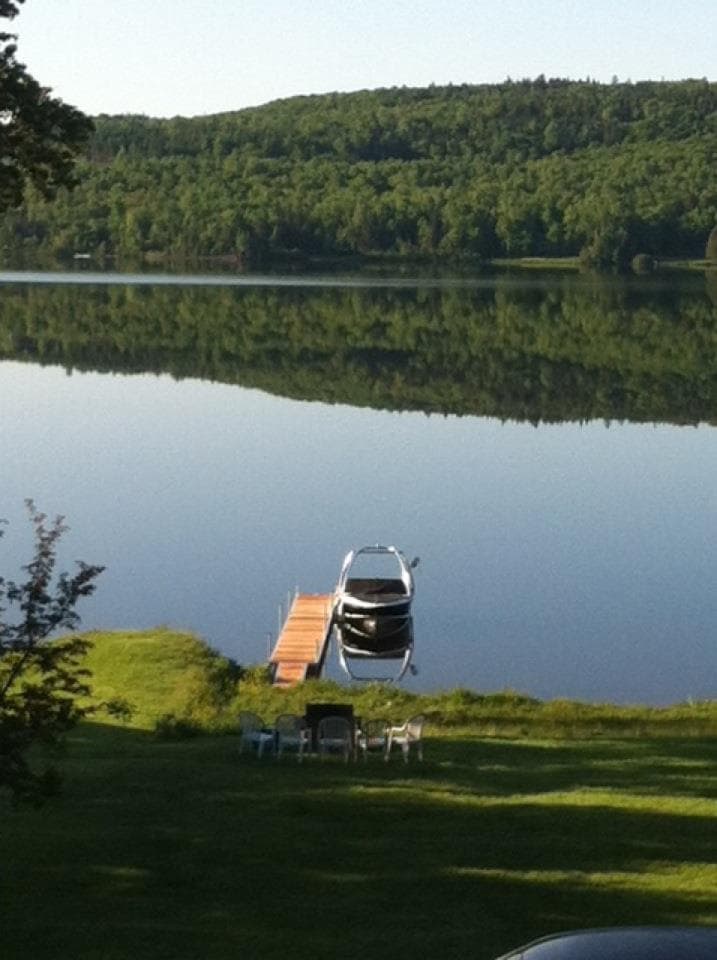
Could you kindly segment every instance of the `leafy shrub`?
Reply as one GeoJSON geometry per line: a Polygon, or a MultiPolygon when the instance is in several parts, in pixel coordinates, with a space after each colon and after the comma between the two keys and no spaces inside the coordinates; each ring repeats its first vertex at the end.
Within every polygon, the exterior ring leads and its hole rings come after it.
{"type": "Polygon", "coordinates": [[[243,669],[240,677],[242,685],[257,686],[265,686],[270,684],[272,680],[271,672],[271,668],[269,664],[261,663],[248,666],[243,669]]]}
{"type": "Polygon", "coordinates": [[[101,704],[101,708],[111,717],[125,723],[129,722],[132,718],[135,712],[135,707],[126,699],[122,697],[113,697],[101,704]]]}
{"type": "Polygon", "coordinates": [[[177,741],[190,739],[198,735],[201,731],[200,727],[194,722],[188,718],[178,717],[170,713],[161,716],[156,720],[155,727],[155,733],[158,738],[166,740],[173,740],[177,741]]]}

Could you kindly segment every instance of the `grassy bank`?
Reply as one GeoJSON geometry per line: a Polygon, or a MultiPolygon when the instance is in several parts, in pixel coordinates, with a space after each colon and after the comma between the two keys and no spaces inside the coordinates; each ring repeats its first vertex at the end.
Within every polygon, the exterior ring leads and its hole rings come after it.
{"type": "Polygon", "coordinates": [[[544,701],[513,691],[487,692],[459,689],[420,694],[392,685],[368,684],[348,686],[332,682],[312,681],[287,691],[271,687],[266,670],[256,666],[241,675],[234,666],[193,635],[165,629],[151,631],[94,633],[88,635],[93,645],[87,660],[95,704],[119,699],[131,710],[130,726],[153,731],[158,721],[170,716],[204,731],[218,732],[235,730],[240,710],[253,710],[270,723],[280,712],[303,713],[308,702],[341,702],[353,704],[356,715],[367,718],[378,717],[398,724],[412,714],[425,713],[436,735],[468,732],[472,735],[510,737],[562,737],[647,736],[694,737],[717,736],[717,701],[683,703],[665,707],[584,703],[565,700],[544,701]]]}

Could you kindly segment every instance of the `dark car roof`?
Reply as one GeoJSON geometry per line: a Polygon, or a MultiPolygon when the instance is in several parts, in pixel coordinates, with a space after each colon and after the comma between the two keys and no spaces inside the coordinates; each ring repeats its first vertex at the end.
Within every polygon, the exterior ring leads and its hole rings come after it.
{"type": "Polygon", "coordinates": [[[654,927],[627,927],[565,932],[540,939],[510,952],[498,960],[717,960],[717,927],[654,927]]]}

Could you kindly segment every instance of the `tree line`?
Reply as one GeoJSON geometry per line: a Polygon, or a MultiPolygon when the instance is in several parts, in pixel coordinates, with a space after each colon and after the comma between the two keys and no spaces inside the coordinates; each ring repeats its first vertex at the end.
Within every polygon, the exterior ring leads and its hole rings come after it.
{"type": "Polygon", "coordinates": [[[406,88],[292,98],[241,111],[205,117],[160,120],[141,116],[100,116],[77,171],[80,184],[70,196],[65,190],[49,202],[30,185],[22,206],[0,220],[0,246],[6,261],[24,256],[63,257],[79,252],[129,261],[226,257],[254,266],[282,258],[334,258],[374,256],[478,261],[501,257],[578,256],[588,265],[622,267],[640,252],[652,257],[703,256],[708,235],[717,222],[717,85],[704,80],[606,84],[540,79],[495,85],[406,88]]]}

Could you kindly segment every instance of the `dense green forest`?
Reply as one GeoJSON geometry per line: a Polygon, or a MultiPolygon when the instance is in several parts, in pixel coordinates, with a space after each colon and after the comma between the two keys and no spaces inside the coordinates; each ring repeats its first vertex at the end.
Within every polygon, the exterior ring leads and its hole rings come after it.
{"type": "Polygon", "coordinates": [[[717,290],[706,289],[704,277],[694,276],[667,287],[657,281],[602,281],[572,276],[545,282],[512,282],[507,278],[477,286],[336,287],[6,286],[0,301],[0,358],[64,365],[68,369],[163,373],[255,387],[284,396],[390,409],[493,416],[534,422],[595,419],[693,423],[717,420],[717,290]]]}
{"type": "Polygon", "coordinates": [[[79,169],[81,186],[48,203],[30,190],[22,207],[0,219],[0,246],[5,263],[85,253],[130,261],[173,258],[179,263],[202,257],[229,257],[252,266],[283,256],[322,258],[374,255],[477,261],[508,256],[580,256],[588,265],[625,266],[637,252],[657,257],[703,256],[708,235],[717,222],[717,84],[701,80],[604,84],[540,79],[494,85],[402,88],[292,98],[233,113],[194,118],[152,119],[141,116],[101,116],[79,169]]]}

